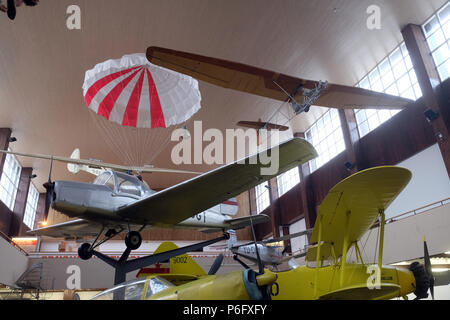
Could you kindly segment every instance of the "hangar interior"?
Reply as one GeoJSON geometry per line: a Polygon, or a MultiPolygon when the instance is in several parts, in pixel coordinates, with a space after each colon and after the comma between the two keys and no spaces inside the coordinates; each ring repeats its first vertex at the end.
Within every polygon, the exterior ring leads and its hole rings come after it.
{"type": "MultiPolygon", "coordinates": [[[[412,174],[409,182],[383,213],[383,227],[377,219],[359,239],[360,249],[354,246],[347,256],[349,264],[363,261],[376,264],[379,258],[380,234],[384,233],[383,265],[408,267],[414,261],[424,262],[424,236],[427,243],[434,279],[434,299],[450,300],[450,2],[446,0],[422,0],[238,1],[154,1],[134,0],[124,8],[123,1],[75,1],[62,0],[57,2],[43,1],[36,6],[17,7],[17,16],[12,22],[1,12],[2,43],[0,47],[0,150],[53,156],[47,159],[0,153],[0,299],[72,299],[75,291],[82,300],[114,286],[114,269],[96,256],[89,260],[80,259],[78,250],[81,244],[96,238],[91,236],[36,236],[28,231],[72,221],[81,217],[69,216],[48,205],[48,181],[92,182],[96,177],[82,169],[73,174],[66,164],[56,161],[56,157],[70,157],[77,148],[82,158],[102,164],[183,170],[183,173],[143,172],[140,178],[157,194],[196,177],[190,171],[204,174],[229,163],[192,162],[177,164],[173,161],[173,151],[181,140],[205,150],[211,141],[201,135],[209,129],[226,136],[226,130],[244,128],[237,123],[242,121],[283,126],[287,129],[279,132],[281,143],[296,137],[305,140],[317,150],[317,156],[231,197],[227,203],[220,201],[214,204],[233,206],[230,220],[266,214],[271,220],[254,224],[254,236],[250,225],[236,231],[236,245],[279,238],[315,228],[322,203],[336,184],[373,167],[392,166],[406,168],[412,174]],[[166,128],[138,128],[114,123],[87,107],[83,81],[97,64],[129,54],[145,52],[150,45],[226,60],[300,78],[364,89],[409,100],[402,108],[343,108],[312,105],[310,111],[294,114],[287,103],[237,90],[225,89],[199,78],[197,87],[201,94],[201,108],[185,120],[166,128]],[[171,139],[175,129],[184,131],[182,140],[171,139]],[[80,9],[79,26],[70,26],[77,18],[80,9]]],[[[129,260],[153,254],[162,242],[171,241],[182,247],[222,237],[222,230],[206,233],[195,229],[157,226],[141,230],[142,244],[130,253],[129,260]]],[[[244,269],[227,248],[227,241],[221,240],[187,254],[207,272],[220,254],[224,254],[218,276],[244,269]]],[[[290,260],[285,259],[274,270],[288,270],[307,263],[305,256],[314,244],[309,233],[276,242],[290,260]]],[[[126,248],[126,233],[122,232],[95,249],[118,260],[126,248]]],[[[227,179],[225,175],[208,188],[218,190],[227,179]]],[[[250,268],[257,270],[260,262],[243,258],[250,268]]],[[[126,274],[126,280],[137,279],[137,270],[126,274]]],[[[245,156],[258,151],[249,147],[245,156]]],[[[193,219],[203,219],[199,210],[193,219]]],[[[163,268],[159,262],[153,268],[163,268]]]]}

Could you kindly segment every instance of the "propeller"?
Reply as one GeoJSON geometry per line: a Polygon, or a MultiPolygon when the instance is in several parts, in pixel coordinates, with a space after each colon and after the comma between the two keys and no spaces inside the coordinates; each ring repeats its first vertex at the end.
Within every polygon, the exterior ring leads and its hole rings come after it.
{"type": "Polygon", "coordinates": [[[424,261],[425,269],[429,279],[430,284],[429,287],[432,298],[434,301],[434,277],[432,271],[431,263],[429,253],[428,251],[426,239],[424,237],[424,261]]]}
{"type": "Polygon", "coordinates": [[[431,263],[426,241],[424,237],[424,266],[418,262],[414,262],[410,265],[408,269],[413,272],[416,282],[416,290],[413,292],[416,296],[416,300],[420,299],[424,299],[428,297],[428,291],[429,289],[433,300],[434,300],[434,277],[432,271],[431,263]]]}
{"type": "Polygon", "coordinates": [[[53,160],[53,156],[51,159],[50,166],[50,168],[48,182],[44,183],[43,185],[46,190],[45,207],[45,213],[47,216],[53,199],[54,189],[55,183],[51,181],[51,176],[53,160]]]}
{"type": "Polygon", "coordinates": [[[219,269],[223,261],[224,257],[225,256],[221,253],[214,261],[208,273],[208,275],[215,275],[219,269]]]}

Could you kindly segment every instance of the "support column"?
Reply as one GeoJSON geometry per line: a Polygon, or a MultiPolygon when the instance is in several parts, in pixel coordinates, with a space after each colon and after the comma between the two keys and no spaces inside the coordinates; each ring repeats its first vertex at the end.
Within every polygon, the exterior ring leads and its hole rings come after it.
{"type": "Polygon", "coordinates": [[[441,83],[433,60],[428,48],[424,34],[421,26],[413,24],[408,24],[402,31],[403,37],[414,67],[426,107],[439,114],[438,118],[429,122],[432,127],[444,161],[449,176],[450,178],[450,123],[446,123],[443,115],[449,114],[448,106],[441,102],[437,97],[436,87],[441,83]]]}
{"type": "MultiPolygon", "coordinates": [[[[309,163],[305,163],[299,166],[300,182],[300,189],[302,204],[302,210],[305,220],[306,228],[308,229],[314,227],[316,216],[316,209],[314,203],[314,198],[313,194],[309,190],[310,174],[311,174],[310,170],[309,163]]],[[[306,138],[304,133],[294,133],[294,137],[306,138]]]]}
{"type": "Polygon", "coordinates": [[[10,228],[9,236],[13,237],[21,235],[22,231],[23,221],[26,205],[29,187],[31,179],[32,172],[33,168],[22,168],[17,192],[14,206],[13,215],[10,228]]]}
{"type": "Polygon", "coordinates": [[[279,205],[278,197],[279,199],[277,177],[273,178],[268,181],[269,185],[270,208],[271,217],[272,229],[272,234],[273,238],[276,238],[280,236],[279,228],[280,222],[280,212],[278,207],[279,205]]]}
{"type": "MultiPolygon", "coordinates": [[[[11,129],[7,128],[0,128],[0,149],[5,150],[7,150],[9,146],[9,140],[11,136],[11,129]]],[[[3,170],[3,168],[5,160],[6,154],[2,154],[4,153],[0,154],[0,177],[3,170]]]]}
{"type": "MultiPolygon", "coordinates": [[[[289,239],[285,240],[284,239],[285,248],[287,248],[286,253],[290,253],[291,255],[292,251],[291,240],[289,239]]],[[[283,236],[289,235],[290,234],[288,226],[283,226],[283,236]]]]}
{"type": "Polygon", "coordinates": [[[354,112],[352,109],[340,109],[338,110],[346,149],[346,155],[347,161],[353,165],[353,168],[348,170],[351,175],[359,171],[358,166],[358,161],[355,150],[355,145],[359,140],[359,134],[356,120],[354,112]]]}
{"type": "Polygon", "coordinates": [[[34,224],[33,229],[39,228],[39,222],[44,221],[46,221],[47,217],[45,214],[45,206],[46,194],[44,193],[40,193],[39,195],[38,202],[36,210],[35,220],[34,224]]]}

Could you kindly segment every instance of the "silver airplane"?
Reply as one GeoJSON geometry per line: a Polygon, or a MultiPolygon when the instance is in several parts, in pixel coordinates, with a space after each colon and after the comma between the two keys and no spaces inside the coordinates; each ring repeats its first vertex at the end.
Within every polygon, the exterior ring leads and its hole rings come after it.
{"type": "MultiPolygon", "coordinates": [[[[235,245],[237,240],[232,231],[230,234],[230,238],[227,242],[227,245],[231,252],[238,256],[243,257],[253,262],[258,262],[258,254],[263,265],[268,266],[272,266],[275,268],[287,260],[303,256],[303,254],[291,255],[286,255],[286,247],[277,245],[273,246],[269,244],[275,243],[301,236],[311,234],[313,229],[307,229],[307,230],[272,239],[264,240],[256,243],[250,243],[242,245],[235,245]]],[[[242,262],[235,258],[237,260],[242,264],[242,262]]]]}
{"type": "MultiPolygon", "coordinates": [[[[123,231],[127,231],[125,242],[128,249],[135,250],[142,244],[141,231],[146,228],[159,227],[182,227],[195,228],[204,231],[213,231],[244,228],[251,223],[267,222],[268,216],[258,215],[231,219],[223,215],[206,214],[205,211],[239,194],[292,168],[315,158],[317,154],[313,146],[304,139],[294,138],[273,148],[278,148],[278,164],[279,171],[272,175],[261,175],[261,169],[270,167],[271,163],[263,163],[262,159],[267,159],[267,151],[273,154],[273,150],[266,150],[227,165],[218,168],[158,192],[151,190],[139,177],[117,171],[129,171],[130,167],[113,165],[85,160],[40,155],[37,157],[82,165],[96,165],[103,168],[116,169],[107,171],[97,177],[93,183],[86,183],[70,181],[48,181],[44,186],[47,190],[46,211],[50,207],[70,217],[79,219],[29,231],[30,234],[58,237],[77,237],[92,236],[97,238],[91,243],[83,243],[78,250],[80,258],[87,260],[91,258],[93,249],[123,231]],[[103,239],[99,240],[103,234],[103,239]]],[[[166,169],[145,168],[131,168],[135,171],[152,172],[161,171],[166,169]]],[[[6,151],[1,152],[25,156],[37,156],[28,154],[6,151]]],[[[183,172],[178,169],[171,172],[183,172]]]]}

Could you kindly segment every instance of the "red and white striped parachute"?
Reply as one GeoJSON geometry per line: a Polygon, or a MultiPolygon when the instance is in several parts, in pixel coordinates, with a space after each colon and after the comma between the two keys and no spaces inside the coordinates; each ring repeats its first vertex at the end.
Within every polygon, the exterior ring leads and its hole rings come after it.
{"type": "Polygon", "coordinates": [[[197,81],[191,77],[149,63],[145,54],[133,54],[124,56],[120,59],[106,61],[96,65],[93,69],[86,71],[83,87],[84,99],[91,110],[109,120],[123,125],[141,128],[164,128],[185,122],[200,109],[201,97],[197,81]]]}

